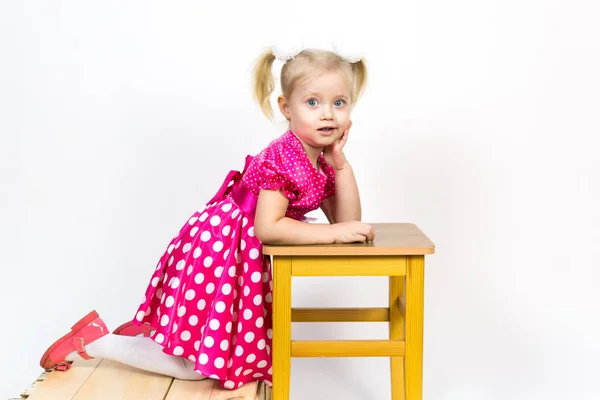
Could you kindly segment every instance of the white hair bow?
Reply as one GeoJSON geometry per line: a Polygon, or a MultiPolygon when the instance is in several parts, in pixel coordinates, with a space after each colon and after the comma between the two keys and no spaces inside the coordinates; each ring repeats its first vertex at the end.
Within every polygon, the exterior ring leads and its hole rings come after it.
{"type": "MultiPolygon", "coordinates": [[[[279,42],[273,46],[272,51],[276,59],[284,63],[293,58],[303,50],[311,47],[307,47],[300,43],[283,43],[279,42]]],[[[339,41],[335,41],[332,45],[324,49],[332,51],[350,63],[355,63],[359,61],[364,57],[364,53],[357,51],[350,46],[339,41]]]]}

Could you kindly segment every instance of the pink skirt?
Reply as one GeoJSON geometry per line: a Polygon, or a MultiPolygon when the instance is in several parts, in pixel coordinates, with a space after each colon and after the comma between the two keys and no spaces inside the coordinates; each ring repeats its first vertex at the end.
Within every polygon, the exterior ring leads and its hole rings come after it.
{"type": "Polygon", "coordinates": [[[148,323],[156,329],[151,338],[162,346],[165,353],[186,358],[195,363],[195,370],[201,375],[218,380],[224,388],[234,389],[252,381],[261,380],[272,387],[272,366],[271,357],[272,335],[272,274],[270,258],[262,255],[262,245],[254,233],[254,219],[252,213],[241,210],[229,190],[224,190],[232,177],[231,173],[213,202],[204,209],[193,214],[170,243],[165,253],[160,259],[146,291],[145,300],[140,306],[133,321],[137,324],[148,323]]]}

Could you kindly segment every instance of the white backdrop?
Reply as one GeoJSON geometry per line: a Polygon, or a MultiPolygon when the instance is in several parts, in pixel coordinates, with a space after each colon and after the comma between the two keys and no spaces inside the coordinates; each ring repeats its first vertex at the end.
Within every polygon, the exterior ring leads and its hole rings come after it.
{"type": "MultiPolygon", "coordinates": [[[[407,1],[392,6],[381,1],[303,1],[294,6],[283,2],[123,1],[54,1],[2,2],[0,6],[0,116],[1,218],[0,399],[18,395],[41,371],[37,363],[45,348],[90,309],[97,308],[111,329],[133,316],[159,256],[185,219],[212,196],[228,170],[242,168],[244,155],[256,153],[284,128],[265,119],[251,99],[250,72],[256,56],[286,28],[322,36],[349,35],[364,43],[371,74],[367,92],[355,111],[347,150],[360,186],[366,222],[414,222],[436,243],[436,254],[426,259],[424,398],[428,400],[600,399],[600,387],[591,381],[599,376],[598,305],[600,214],[600,162],[598,157],[600,69],[598,2],[565,0],[407,1]]],[[[368,359],[294,359],[291,399],[389,400],[388,360],[368,359]]],[[[294,306],[384,306],[387,298],[385,279],[294,279],[294,306]]],[[[385,324],[294,326],[294,338],[385,338],[385,324]]]]}

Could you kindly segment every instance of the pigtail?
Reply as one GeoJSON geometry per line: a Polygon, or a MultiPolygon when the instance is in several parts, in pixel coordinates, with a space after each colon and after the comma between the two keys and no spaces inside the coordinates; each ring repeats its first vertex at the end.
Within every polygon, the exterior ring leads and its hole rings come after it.
{"type": "Polygon", "coordinates": [[[273,119],[273,112],[270,101],[270,97],[275,87],[272,71],[272,66],[275,56],[271,50],[266,50],[259,58],[254,70],[254,96],[261,108],[264,114],[271,120],[273,119]]]}
{"type": "Polygon", "coordinates": [[[355,79],[355,97],[353,101],[355,104],[361,95],[363,91],[366,84],[367,79],[367,75],[366,64],[363,58],[360,60],[351,64],[355,79]]]}

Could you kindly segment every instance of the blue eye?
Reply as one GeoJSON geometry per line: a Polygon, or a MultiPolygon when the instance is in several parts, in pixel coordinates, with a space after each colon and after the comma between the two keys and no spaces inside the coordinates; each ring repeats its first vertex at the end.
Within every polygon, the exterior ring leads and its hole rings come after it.
{"type": "Polygon", "coordinates": [[[312,107],[315,106],[316,106],[317,103],[315,99],[311,99],[307,101],[307,104],[312,107]]]}
{"type": "Polygon", "coordinates": [[[334,104],[339,107],[343,105],[344,103],[345,105],[345,101],[343,100],[336,100],[336,102],[334,104]]]}

